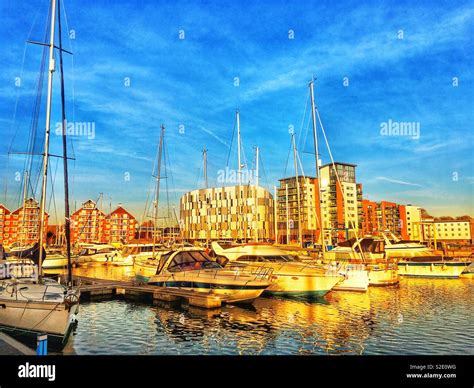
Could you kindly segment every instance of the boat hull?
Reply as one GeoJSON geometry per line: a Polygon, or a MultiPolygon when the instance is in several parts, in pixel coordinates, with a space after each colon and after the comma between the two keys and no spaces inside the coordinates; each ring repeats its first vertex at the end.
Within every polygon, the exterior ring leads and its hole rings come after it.
{"type": "Polygon", "coordinates": [[[367,270],[363,269],[350,269],[340,273],[345,276],[344,280],[337,284],[333,289],[335,291],[350,291],[365,292],[368,290],[369,282],[369,275],[367,270]]]}
{"type": "Polygon", "coordinates": [[[459,278],[462,273],[470,264],[470,262],[441,262],[399,262],[398,267],[399,274],[402,276],[411,277],[420,277],[443,278],[459,278]]]}
{"type": "Polygon", "coordinates": [[[65,344],[71,331],[74,314],[77,312],[78,305],[70,307],[63,303],[35,302],[0,300],[0,326],[2,330],[16,336],[35,336],[38,334],[47,334],[56,345],[65,344]]]}
{"type": "Polygon", "coordinates": [[[369,286],[391,286],[399,284],[400,280],[400,277],[397,269],[369,269],[369,286]]]}
{"type": "Polygon", "coordinates": [[[282,296],[297,296],[322,297],[332,290],[343,278],[338,276],[313,275],[297,274],[287,274],[273,273],[272,277],[277,280],[265,290],[265,294],[270,294],[282,296]]]}

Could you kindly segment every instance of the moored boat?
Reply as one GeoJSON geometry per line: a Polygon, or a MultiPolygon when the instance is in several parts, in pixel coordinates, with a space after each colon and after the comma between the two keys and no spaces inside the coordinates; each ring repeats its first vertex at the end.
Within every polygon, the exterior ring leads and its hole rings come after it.
{"type": "Polygon", "coordinates": [[[149,279],[148,284],[159,288],[167,288],[210,293],[224,297],[227,303],[250,303],[261,295],[271,283],[270,276],[270,271],[266,270],[256,273],[226,269],[214,261],[201,250],[194,248],[182,248],[162,255],[156,273],[149,279]]]}
{"type": "Polygon", "coordinates": [[[393,236],[393,241],[389,240],[387,236],[384,236],[386,241],[385,250],[387,257],[398,260],[398,271],[401,276],[422,277],[447,278],[458,278],[471,264],[471,260],[465,258],[459,259],[436,254],[435,252],[424,245],[416,242],[408,242],[400,241],[393,236]]]}
{"type": "Polygon", "coordinates": [[[343,277],[333,272],[328,272],[321,268],[301,262],[280,249],[271,245],[259,244],[251,244],[237,245],[224,248],[217,242],[213,242],[212,247],[218,259],[224,257],[230,261],[225,267],[235,268],[242,266],[252,269],[265,268],[271,269],[272,273],[272,277],[275,281],[265,291],[265,293],[288,296],[322,297],[332,290],[337,284],[343,281],[343,277]]]}

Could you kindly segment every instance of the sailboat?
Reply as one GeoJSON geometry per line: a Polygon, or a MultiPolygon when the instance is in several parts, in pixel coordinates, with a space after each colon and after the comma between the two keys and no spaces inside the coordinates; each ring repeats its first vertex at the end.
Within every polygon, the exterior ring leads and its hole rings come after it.
{"type": "MultiPolygon", "coordinates": [[[[39,237],[33,257],[35,271],[27,276],[18,277],[18,272],[2,271],[0,279],[0,325],[1,329],[15,336],[35,337],[39,334],[47,334],[50,345],[54,348],[62,348],[66,343],[72,328],[74,317],[78,310],[79,294],[78,289],[72,287],[71,255],[69,209],[68,167],[64,84],[62,46],[60,0],[51,0],[51,14],[50,43],[38,43],[49,48],[49,63],[44,148],[42,156],[42,168],[39,237]],[[53,75],[55,68],[54,51],[56,47],[59,51],[61,88],[63,164],[64,170],[66,253],[68,260],[68,268],[67,285],[60,284],[57,280],[43,278],[42,263],[45,257],[44,243],[45,231],[45,216],[49,154],[53,75]],[[59,45],[55,47],[55,34],[56,22],[58,26],[59,45]]],[[[16,263],[17,269],[25,265],[24,263],[16,263]]],[[[7,268],[9,262],[0,263],[7,268]]]]}
{"type": "Polygon", "coordinates": [[[159,198],[161,175],[161,167],[163,151],[165,129],[164,125],[161,125],[160,132],[160,138],[158,148],[157,159],[156,184],[154,194],[153,230],[153,240],[152,244],[135,244],[128,251],[128,257],[132,259],[136,280],[140,283],[147,283],[151,277],[155,274],[162,254],[169,252],[169,249],[157,243],[158,228],[157,227],[158,222],[159,198]]]}

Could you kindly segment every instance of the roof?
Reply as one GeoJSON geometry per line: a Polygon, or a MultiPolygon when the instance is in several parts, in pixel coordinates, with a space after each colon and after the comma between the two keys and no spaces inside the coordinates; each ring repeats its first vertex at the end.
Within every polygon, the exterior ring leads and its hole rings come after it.
{"type": "MultiPolygon", "coordinates": [[[[356,166],[358,165],[349,163],[341,162],[334,162],[335,165],[346,165],[344,166],[358,167],[356,166]]],[[[324,167],[331,166],[334,164],[332,163],[328,163],[326,164],[325,164],[321,166],[320,165],[320,169],[324,167]]]]}

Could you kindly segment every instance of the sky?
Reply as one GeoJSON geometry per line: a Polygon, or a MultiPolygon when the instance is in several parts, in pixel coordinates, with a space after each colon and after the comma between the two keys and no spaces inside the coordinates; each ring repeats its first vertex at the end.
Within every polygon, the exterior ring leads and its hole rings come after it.
{"type": "MultiPolygon", "coordinates": [[[[315,100],[334,161],[357,164],[356,178],[363,186],[364,198],[376,201],[384,200],[421,206],[434,216],[474,214],[473,120],[474,116],[474,7],[470,1],[339,1],[200,1],[62,0],[63,47],[74,54],[64,54],[64,61],[67,119],[74,134],[69,139],[72,209],[90,198],[96,201],[103,192],[103,207],[122,205],[139,217],[153,191],[156,158],[161,123],[165,126],[166,172],[162,169],[160,203],[170,202],[173,207],[183,193],[202,186],[202,149],[208,149],[208,178],[210,186],[219,186],[223,170],[238,168],[234,130],[236,109],[240,112],[244,169],[255,168],[255,145],[260,149],[260,184],[272,191],[281,177],[294,175],[293,159],[289,154],[292,129],[295,134],[304,175],[315,175],[315,162],[309,102],[309,81],[315,76],[315,100]],[[88,125],[89,132],[81,131],[81,124],[88,125]]],[[[47,41],[49,0],[0,0],[0,55],[2,66],[0,74],[0,170],[3,174],[0,201],[13,209],[21,204],[21,177],[26,156],[15,152],[27,152],[43,48],[25,41],[47,41]]],[[[50,167],[48,211],[56,217],[62,213],[62,160],[51,158],[50,167]]],[[[54,72],[53,87],[51,153],[61,154],[61,138],[55,131],[60,119],[59,71],[54,72]]],[[[46,84],[45,78],[38,118],[37,133],[44,133],[46,84]]],[[[318,122],[319,156],[324,165],[331,160],[318,122]]],[[[38,194],[37,168],[32,170],[31,186],[38,194]]],[[[34,150],[41,153],[42,139],[40,134],[34,150]]]]}

